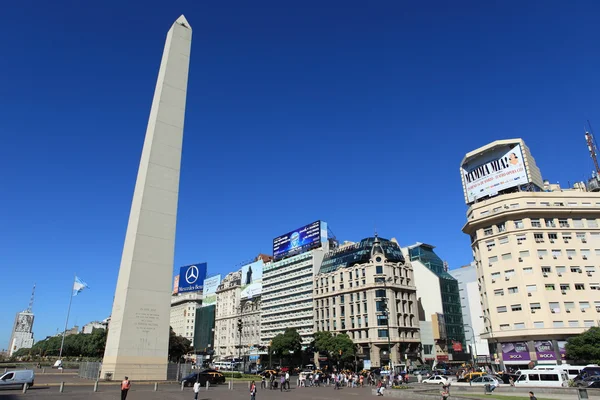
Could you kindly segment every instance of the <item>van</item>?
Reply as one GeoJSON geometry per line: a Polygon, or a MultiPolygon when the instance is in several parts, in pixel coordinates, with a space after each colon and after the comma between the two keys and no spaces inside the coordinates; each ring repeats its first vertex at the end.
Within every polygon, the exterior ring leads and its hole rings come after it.
{"type": "Polygon", "coordinates": [[[518,378],[514,383],[516,387],[567,387],[569,379],[566,372],[558,370],[521,370],[518,378]]]}
{"type": "Polygon", "coordinates": [[[567,373],[569,379],[573,379],[577,376],[581,374],[581,373],[587,366],[581,366],[565,364],[559,365],[539,365],[532,368],[535,370],[558,370],[563,371],[567,373]]]}
{"type": "Polygon", "coordinates": [[[22,388],[26,385],[31,388],[34,384],[34,372],[31,370],[20,370],[16,371],[9,371],[0,376],[0,388],[22,388]]]}

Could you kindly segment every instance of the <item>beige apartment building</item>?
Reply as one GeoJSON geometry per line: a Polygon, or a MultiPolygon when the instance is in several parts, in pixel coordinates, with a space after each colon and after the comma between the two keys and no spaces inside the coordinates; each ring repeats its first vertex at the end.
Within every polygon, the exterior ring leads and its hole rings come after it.
{"type": "MultiPolygon", "coordinates": [[[[416,288],[411,264],[405,260],[401,250],[396,242],[372,236],[357,243],[346,243],[334,250],[326,253],[320,268],[314,279],[314,330],[347,334],[359,347],[359,357],[364,360],[370,360],[372,368],[387,365],[390,358],[389,343],[391,344],[391,360],[393,365],[404,364],[407,359],[414,359],[418,357],[420,338],[416,288]]],[[[328,361],[321,357],[321,366],[328,361]]]]}
{"type": "Polygon", "coordinates": [[[522,191],[500,194],[472,204],[469,208],[463,232],[470,235],[477,273],[485,330],[481,337],[491,343],[497,360],[507,366],[521,366],[531,363],[559,363],[565,358],[564,345],[566,339],[600,323],[600,193],[586,192],[583,185],[578,184],[575,189],[566,190],[546,183],[543,191],[522,191]]]}

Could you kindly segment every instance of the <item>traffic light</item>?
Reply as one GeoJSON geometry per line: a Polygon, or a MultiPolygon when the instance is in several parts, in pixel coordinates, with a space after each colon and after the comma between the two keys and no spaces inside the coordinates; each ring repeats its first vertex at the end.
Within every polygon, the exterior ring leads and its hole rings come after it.
{"type": "Polygon", "coordinates": [[[237,324],[239,333],[240,332],[242,332],[243,323],[241,318],[237,320],[239,321],[238,322],[237,324]]]}

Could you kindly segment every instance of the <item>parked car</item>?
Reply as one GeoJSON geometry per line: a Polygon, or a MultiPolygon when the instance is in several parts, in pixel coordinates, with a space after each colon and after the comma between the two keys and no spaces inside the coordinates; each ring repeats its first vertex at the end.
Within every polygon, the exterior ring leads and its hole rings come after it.
{"type": "Polygon", "coordinates": [[[486,375],[474,378],[469,383],[473,386],[483,386],[487,384],[498,386],[502,383],[504,383],[502,381],[493,376],[487,375],[486,375]]]}
{"type": "Polygon", "coordinates": [[[435,375],[423,380],[422,383],[431,384],[448,385],[450,381],[448,377],[441,375],[435,375]]]}
{"type": "Polygon", "coordinates": [[[592,382],[586,387],[591,388],[600,388],[600,381],[597,380],[592,382]]]}
{"type": "Polygon", "coordinates": [[[431,374],[431,371],[429,370],[423,369],[421,370],[414,370],[413,373],[414,376],[422,375],[423,376],[428,376],[426,375],[431,374]]]}
{"type": "Polygon", "coordinates": [[[464,375],[464,381],[469,382],[474,379],[488,374],[484,373],[485,372],[472,372],[464,375]]]}
{"type": "Polygon", "coordinates": [[[183,378],[181,381],[185,386],[192,386],[197,380],[203,387],[208,382],[212,385],[220,384],[221,383],[225,383],[226,379],[224,375],[220,372],[215,370],[206,370],[201,372],[191,374],[183,378]]]}
{"type": "Polygon", "coordinates": [[[26,385],[30,387],[34,386],[34,380],[35,376],[33,370],[20,370],[16,371],[8,371],[0,376],[0,388],[22,388],[26,385]]]}
{"type": "Polygon", "coordinates": [[[600,381],[600,375],[592,375],[594,376],[589,376],[586,378],[575,382],[576,386],[581,387],[590,387],[591,384],[595,382],[600,381]]]}

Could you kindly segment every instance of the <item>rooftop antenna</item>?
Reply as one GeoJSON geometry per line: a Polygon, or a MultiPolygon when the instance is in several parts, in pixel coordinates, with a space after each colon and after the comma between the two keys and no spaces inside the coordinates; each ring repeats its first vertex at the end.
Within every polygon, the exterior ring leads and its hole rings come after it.
{"type": "Polygon", "coordinates": [[[589,129],[585,128],[585,136],[589,152],[592,159],[594,163],[595,169],[596,174],[600,174],[600,167],[598,163],[597,154],[598,154],[597,147],[593,133],[593,129],[589,120],[587,122],[589,129]]]}
{"type": "Polygon", "coordinates": [[[36,284],[34,283],[31,295],[30,301],[28,307],[26,311],[30,313],[32,312],[32,310],[34,302],[34,296],[35,292],[36,284]]]}

